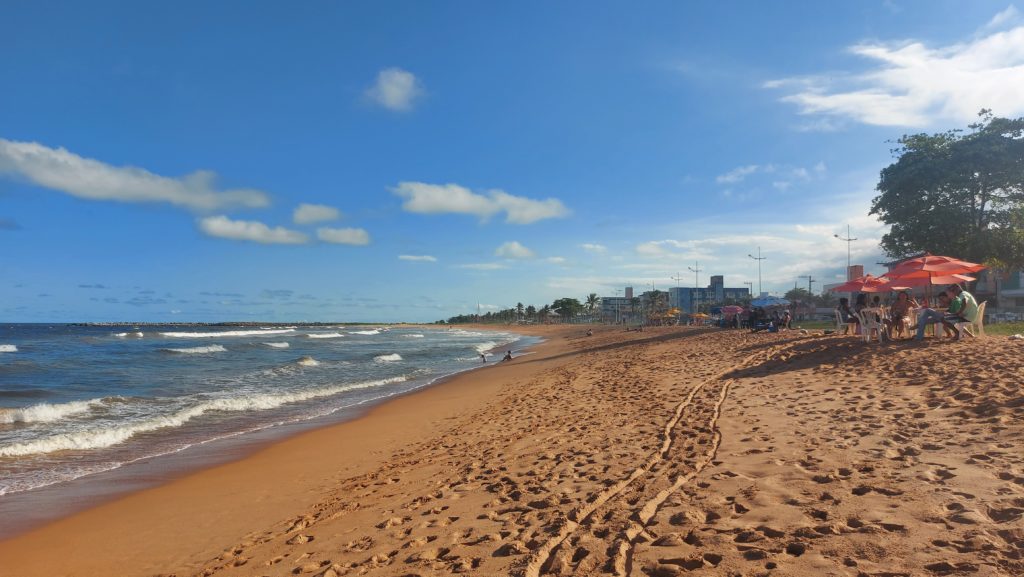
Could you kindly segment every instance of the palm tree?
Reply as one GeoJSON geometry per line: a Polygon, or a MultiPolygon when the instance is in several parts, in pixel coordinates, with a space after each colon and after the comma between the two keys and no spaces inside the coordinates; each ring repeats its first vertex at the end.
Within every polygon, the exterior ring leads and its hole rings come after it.
{"type": "Polygon", "coordinates": [[[516,304],[517,319],[522,319],[524,311],[524,307],[523,303],[520,302],[516,304]]]}
{"type": "Polygon", "coordinates": [[[638,310],[641,309],[642,301],[639,297],[632,297],[630,300],[630,307],[631,317],[635,319],[637,314],[638,310]]]}
{"type": "Polygon", "coordinates": [[[594,312],[598,305],[600,301],[600,297],[595,293],[590,293],[586,299],[585,304],[591,317],[591,323],[593,320],[594,312]]]}

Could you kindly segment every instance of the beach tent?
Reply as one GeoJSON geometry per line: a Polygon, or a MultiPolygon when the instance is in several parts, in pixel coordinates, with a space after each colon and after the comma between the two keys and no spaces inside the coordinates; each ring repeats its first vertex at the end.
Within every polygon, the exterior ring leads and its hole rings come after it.
{"type": "Polygon", "coordinates": [[[771,296],[767,296],[752,300],[751,302],[751,306],[764,308],[776,306],[786,306],[790,305],[790,301],[784,298],[771,296]]]}

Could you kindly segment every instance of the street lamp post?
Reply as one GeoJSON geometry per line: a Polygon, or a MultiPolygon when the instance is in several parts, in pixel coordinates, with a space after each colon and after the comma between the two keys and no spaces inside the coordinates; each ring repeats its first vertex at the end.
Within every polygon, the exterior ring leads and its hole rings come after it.
{"type": "Polygon", "coordinates": [[[748,286],[748,291],[752,299],[753,296],[752,293],[752,288],[753,282],[751,281],[745,281],[742,283],[748,286]]]}
{"type": "Polygon", "coordinates": [[[693,306],[693,314],[699,313],[699,279],[698,274],[703,271],[699,267],[699,261],[695,261],[695,267],[688,267],[688,271],[689,270],[695,274],[695,290],[693,294],[694,305],[693,306]]]}
{"type": "Polygon", "coordinates": [[[761,256],[760,246],[758,248],[758,256],[754,257],[752,254],[748,254],[748,257],[758,262],[758,275],[759,297],[763,292],[761,280],[761,262],[767,258],[761,256]]]}
{"type": "Polygon", "coordinates": [[[847,243],[848,247],[848,262],[846,278],[847,282],[851,280],[851,242],[859,239],[851,237],[849,223],[847,226],[847,234],[846,239],[837,234],[834,234],[834,237],[842,241],[847,243]]]}

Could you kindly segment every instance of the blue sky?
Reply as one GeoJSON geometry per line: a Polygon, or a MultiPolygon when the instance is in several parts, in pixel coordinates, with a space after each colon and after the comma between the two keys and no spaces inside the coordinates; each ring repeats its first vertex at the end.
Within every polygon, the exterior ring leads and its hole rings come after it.
{"type": "Polygon", "coordinates": [[[883,227],[867,214],[879,171],[891,161],[892,141],[904,134],[966,127],[984,106],[1001,116],[1024,116],[1024,14],[1008,2],[892,1],[835,2],[648,3],[272,2],[5,2],[0,11],[0,321],[196,320],[431,321],[462,313],[596,294],[611,296],[628,284],[640,290],[694,284],[692,268],[699,262],[701,286],[710,274],[723,274],[729,287],[758,281],[757,263],[747,256],[761,248],[763,290],[781,294],[808,274],[826,284],[843,278],[848,246],[832,237],[851,225],[853,261],[876,271],[883,227]]]}

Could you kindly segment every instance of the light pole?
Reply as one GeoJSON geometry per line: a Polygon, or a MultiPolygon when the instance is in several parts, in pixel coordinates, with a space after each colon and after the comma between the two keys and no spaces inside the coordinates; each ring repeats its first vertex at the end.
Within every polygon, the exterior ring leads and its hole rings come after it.
{"type": "Polygon", "coordinates": [[[752,298],[753,298],[752,291],[753,293],[752,288],[753,282],[751,281],[745,281],[742,283],[748,286],[748,291],[751,297],[752,298]]]}
{"type": "Polygon", "coordinates": [[[699,279],[698,274],[703,271],[699,267],[699,261],[695,261],[695,267],[688,267],[689,270],[695,274],[695,290],[693,294],[694,299],[693,312],[694,314],[699,313],[699,279]]]}
{"type": "Polygon", "coordinates": [[[767,258],[761,256],[760,246],[758,248],[758,256],[754,257],[752,254],[748,254],[748,257],[758,262],[758,276],[759,296],[763,293],[761,279],[761,262],[767,258]]]}
{"type": "Polygon", "coordinates": [[[837,234],[834,234],[834,237],[842,241],[847,243],[848,247],[848,263],[846,277],[847,281],[853,280],[851,278],[851,242],[859,239],[851,237],[849,223],[847,226],[847,234],[846,239],[837,234]]]}

